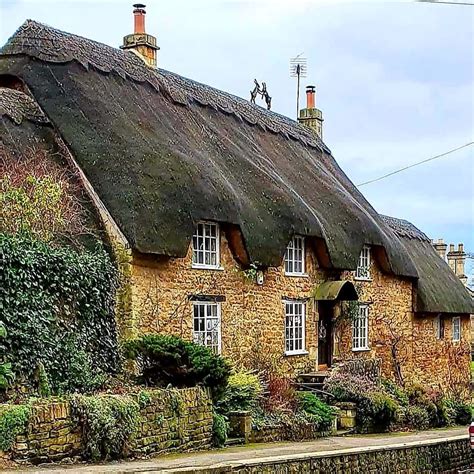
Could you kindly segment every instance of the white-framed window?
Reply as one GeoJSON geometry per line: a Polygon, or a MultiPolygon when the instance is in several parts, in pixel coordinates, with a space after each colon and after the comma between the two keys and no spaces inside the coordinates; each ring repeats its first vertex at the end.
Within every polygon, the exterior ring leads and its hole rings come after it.
{"type": "Polygon", "coordinates": [[[445,327],[445,322],[441,314],[439,314],[435,319],[435,335],[437,339],[444,339],[445,327]]]}
{"type": "Polygon", "coordinates": [[[352,347],[353,351],[362,350],[366,350],[369,348],[368,343],[369,314],[369,306],[364,304],[359,304],[357,314],[353,320],[352,329],[352,347]]]}
{"type": "Polygon", "coordinates": [[[221,351],[221,310],[220,303],[216,302],[211,302],[195,301],[193,304],[193,341],[209,348],[218,355],[221,351]]]}
{"type": "Polygon", "coordinates": [[[192,246],[193,253],[192,256],[192,266],[195,268],[206,268],[215,269],[220,267],[220,247],[219,242],[220,238],[219,233],[219,228],[218,224],[209,222],[201,222],[197,224],[193,237],[192,246]]]}
{"type": "Polygon", "coordinates": [[[305,275],[305,242],[304,237],[300,236],[294,236],[288,245],[286,250],[285,257],[285,275],[305,275]]]}
{"type": "Polygon", "coordinates": [[[461,338],[461,321],[459,316],[452,318],[452,340],[455,342],[459,342],[461,338]]]}
{"type": "Polygon", "coordinates": [[[364,246],[360,254],[358,264],[356,271],[355,278],[359,280],[370,280],[370,262],[371,264],[370,247],[368,246],[364,246]]]}
{"type": "Polygon", "coordinates": [[[306,353],[305,340],[306,305],[304,302],[294,301],[284,301],[285,311],[285,354],[289,355],[294,354],[302,354],[306,353]]]}

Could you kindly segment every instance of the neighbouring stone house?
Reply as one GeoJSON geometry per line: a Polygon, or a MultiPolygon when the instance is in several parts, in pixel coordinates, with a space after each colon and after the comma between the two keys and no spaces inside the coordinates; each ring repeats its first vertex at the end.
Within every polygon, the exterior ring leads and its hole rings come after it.
{"type": "Polygon", "coordinates": [[[301,120],[313,129],[234,96],[156,67],[156,39],[145,33],[143,7],[135,7],[135,33],[124,38],[123,51],[31,21],[25,22],[0,51],[0,122],[1,152],[4,160],[22,159],[32,147],[42,148],[77,174],[96,206],[113,243],[123,276],[117,315],[122,338],[150,332],[174,334],[203,343],[240,364],[251,366],[275,364],[292,374],[325,370],[340,361],[356,358],[381,358],[383,373],[396,379],[413,380],[463,391],[469,384],[469,314],[474,306],[467,292],[421,231],[406,221],[379,215],[338,166],[321,137],[322,115],[314,104],[314,88],[308,88],[308,107],[301,112],[301,120]]]}

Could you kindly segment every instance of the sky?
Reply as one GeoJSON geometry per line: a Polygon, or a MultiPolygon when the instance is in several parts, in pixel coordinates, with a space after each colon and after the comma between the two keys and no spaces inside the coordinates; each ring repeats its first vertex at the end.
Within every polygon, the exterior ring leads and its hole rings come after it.
{"type": "MultiPolygon", "coordinates": [[[[267,83],[273,110],[293,118],[296,114],[296,83],[289,73],[289,59],[301,53],[307,58],[308,74],[302,81],[302,106],[304,106],[304,85],[316,85],[317,105],[322,111],[324,119],[324,140],[341,166],[354,183],[358,184],[474,141],[474,6],[391,1],[254,0],[147,0],[147,32],[156,36],[160,47],[158,62],[161,67],[248,99],[254,78],[267,83]]],[[[378,212],[410,220],[430,237],[455,243],[464,242],[467,250],[474,253],[474,145],[447,156],[360,188],[378,212]]],[[[79,1],[0,0],[0,44],[4,43],[27,17],[113,46],[121,45],[123,36],[133,31],[132,1],[112,0],[79,1]]],[[[469,260],[468,268],[474,275],[474,260],[469,260]]]]}

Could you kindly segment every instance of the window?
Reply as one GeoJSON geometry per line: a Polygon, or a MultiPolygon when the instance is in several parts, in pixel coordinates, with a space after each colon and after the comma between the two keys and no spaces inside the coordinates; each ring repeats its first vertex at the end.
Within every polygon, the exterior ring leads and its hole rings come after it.
{"type": "Polygon", "coordinates": [[[352,347],[354,351],[359,350],[368,350],[368,321],[369,307],[366,305],[359,305],[357,314],[353,321],[352,347]]]}
{"type": "Polygon", "coordinates": [[[202,223],[198,223],[193,237],[193,249],[192,266],[196,268],[218,268],[220,263],[219,248],[219,228],[217,224],[204,222],[202,223]]]}
{"type": "Polygon", "coordinates": [[[436,338],[439,339],[444,339],[445,325],[444,318],[443,320],[442,315],[438,315],[435,320],[435,328],[436,338]]]}
{"type": "Polygon", "coordinates": [[[364,246],[359,257],[358,266],[357,266],[355,278],[361,280],[370,280],[370,249],[368,246],[364,246]]]}
{"type": "Polygon", "coordinates": [[[460,317],[453,317],[452,322],[452,340],[455,342],[459,342],[461,338],[461,324],[460,317]]]}
{"type": "Polygon", "coordinates": [[[221,326],[220,322],[221,316],[220,303],[212,302],[193,302],[193,340],[194,342],[205,346],[211,349],[217,354],[219,354],[221,350],[221,326]]]}
{"type": "Polygon", "coordinates": [[[306,353],[305,348],[305,318],[306,306],[304,302],[285,301],[285,354],[298,354],[306,353]]]}
{"type": "Polygon", "coordinates": [[[287,246],[285,257],[285,274],[290,275],[303,275],[305,271],[305,258],[304,237],[298,236],[294,236],[287,246]]]}

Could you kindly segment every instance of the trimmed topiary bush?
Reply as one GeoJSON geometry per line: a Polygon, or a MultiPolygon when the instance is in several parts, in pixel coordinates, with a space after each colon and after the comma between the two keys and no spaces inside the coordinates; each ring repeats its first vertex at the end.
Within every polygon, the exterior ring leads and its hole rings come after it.
{"type": "Polygon", "coordinates": [[[155,334],[151,334],[126,342],[123,347],[125,358],[137,361],[140,373],[139,380],[147,385],[165,387],[171,385],[177,387],[191,387],[200,384],[210,389],[214,401],[220,400],[224,393],[231,370],[229,363],[222,357],[212,352],[209,348],[184,340],[179,337],[155,334]]]}
{"type": "Polygon", "coordinates": [[[213,446],[218,447],[223,447],[226,443],[228,432],[228,425],[227,420],[225,416],[216,412],[213,412],[213,431],[212,442],[213,446]]]}
{"type": "Polygon", "coordinates": [[[0,451],[8,451],[12,446],[17,435],[25,431],[30,417],[31,411],[29,406],[25,405],[5,405],[0,410],[0,451]]]}

